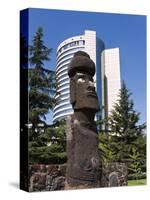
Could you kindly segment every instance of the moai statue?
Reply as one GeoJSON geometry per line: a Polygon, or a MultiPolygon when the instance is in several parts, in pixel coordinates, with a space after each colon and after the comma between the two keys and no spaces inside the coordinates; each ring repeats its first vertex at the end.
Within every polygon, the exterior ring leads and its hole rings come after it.
{"type": "Polygon", "coordinates": [[[96,124],[94,120],[95,114],[99,109],[98,103],[98,99],[96,94],[93,79],[95,72],[95,65],[93,61],[92,61],[87,53],[80,51],[75,53],[68,70],[68,74],[70,78],[70,101],[74,110],[73,114],[70,121],[70,128],[68,132],[67,143],[67,155],[68,159],[67,164],[67,183],[68,187],[76,188],[80,188],[99,187],[100,173],[100,156],[98,150],[98,140],[96,124]]]}

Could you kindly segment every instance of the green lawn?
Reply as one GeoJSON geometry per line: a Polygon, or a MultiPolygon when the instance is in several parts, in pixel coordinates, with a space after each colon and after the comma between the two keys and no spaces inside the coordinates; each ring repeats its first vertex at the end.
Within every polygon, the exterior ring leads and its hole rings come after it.
{"type": "Polygon", "coordinates": [[[141,185],[146,185],[146,179],[141,179],[139,180],[128,180],[128,186],[132,186],[141,185]]]}

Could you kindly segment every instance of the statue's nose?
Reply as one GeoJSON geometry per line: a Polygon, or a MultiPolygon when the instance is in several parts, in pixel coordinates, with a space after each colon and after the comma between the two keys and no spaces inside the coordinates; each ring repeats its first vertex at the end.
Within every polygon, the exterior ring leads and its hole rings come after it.
{"type": "Polygon", "coordinates": [[[94,82],[90,81],[89,80],[89,85],[90,87],[94,87],[95,88],[94,82]]]}
{"type": "Polygon", "coordinates": [[[95,87],[93,83],[92,85],[90,85],[86,88],[90,91],[95,92],[95,87]]]}

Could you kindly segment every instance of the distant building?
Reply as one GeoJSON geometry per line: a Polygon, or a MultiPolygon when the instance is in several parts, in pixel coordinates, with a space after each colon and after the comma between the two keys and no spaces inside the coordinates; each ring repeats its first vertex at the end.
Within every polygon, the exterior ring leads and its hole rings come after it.
{"type": "Polygon", "coordinates": [[[103,91],[102,98],[102,104],[103,108],[102,117],[103,119],[110,114],[111,111],[115,103],[117,102],[119,91],[121,88],[121,82],[120,67],[120,63],[119,48],[114,48],[112,49],[105,49],[102,53],[102,63],[104,71],[103,79],[102,84],[103,91]]]}
{"type": "Polygon", "coordinates": [[[96,89],[99,101],[99,104],[101,109],[99,113],[97,113],[97,119],[102,119],[107,116],[113,105],[113,102],[117,99],[118,91],[120,88],[120,73],[119,52],[119,48],[111,49],[105,49],[104,42],[96,36],[96,31],[86,30],[85,31],[84,35],[80,35],[69,38],[65,40],[59,45],[57,49],[56,64],[56,73],[57,89],[57,93],[56,97],[57,103],[54,108],[53,119],[54,122],[58,121],[64,118],[73,113],[72,105],[70,103],[69,79],[68,74],[68,66],[75,52],[79,51],[79,50],[87,52],[92,60],[94,61],[96,68],[96,73],[94,79],[96,89]],[[114,97],[111,96],[114,95],[114,97]]]}
{"type": "Polygon", "coordinates": [[[101,86],[101,54],[104,49],[104,44],[101,40],[96,37],[96,33],[97,32],[93,31],[86,30],[84,34],[85,35],[80,35],[69,38],[64,41],[59,45],[57,49],[56,64],[56,69],[57,91],[57,97],[56,95],[57,104],[54,109],[53,121],[55,122],[56,121],[64,118],[69,115],[73,113],[72,105],[70,104],[69,85],[69,78],[67,74],[68,70],[68,66],[70,62],[73,57],[74,53],[80,50],[88,53],[90,57],[94,62],[96,66],[96,73],[94,77],[95,84],[98,96],[100,106],[101,104],[102,95],[101,86]]]}

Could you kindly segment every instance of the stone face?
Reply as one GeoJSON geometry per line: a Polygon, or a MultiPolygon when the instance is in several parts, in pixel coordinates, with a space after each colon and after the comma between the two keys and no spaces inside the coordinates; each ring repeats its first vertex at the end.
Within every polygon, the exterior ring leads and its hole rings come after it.
{"type": "Polygon", "coordinates": [[[90,59],[89,55],[84,52],[77,52],[71,62],[69,67],[68,74],[70,77],[70,101],[73,107],[74,112],[70,119],[67,120],[67,155],[68,159],[67,166],[67,180],[68,188],[71,187],[81,188],[82,186],[89,187],[95,187],[99,186],[100,174],[100,156],[98,150],[98,141],[96,125],[94,121],[95,113],[99,110],[98,103],[98,99],[96,94],[94,85],[93,81],[93,77],[95,72],[95,67],[94,62],[90,59]]]}
{"type": "Polygon", "coordinates": [[[127,169],[127,165],[124,163],[108,163],[103,166],[102,173],[101,186],[104,187],[109,187],[122,186],[126,186],[127,184],[128,177],[127,179],[128,174],[127,169]]]}
{"type": "Polygon", "coordinates": [[[89,112],[91,111],[93,116],[99,109],[98,103],[98,99],[96,94],[94,85],[92,76],[91,76],[88,74],[82,72],[82,73],[77,72],[71,79],[70,82],[70,97],[71,103],[73,107],[74,110],[77,111],[75,110],[85,109],[84,113],[85,113],[87,108],[88,110],[88,112],[86,113],[90,114],[89,112]]]}
{"type": "Polygon", "coordinates": [[[114,186],[119,186],[119,184],[118,173],[116,172],[112,172],[111,174],[110,172],[109,179],[109,187],[114,186]]]}

